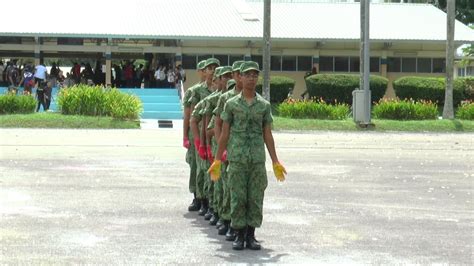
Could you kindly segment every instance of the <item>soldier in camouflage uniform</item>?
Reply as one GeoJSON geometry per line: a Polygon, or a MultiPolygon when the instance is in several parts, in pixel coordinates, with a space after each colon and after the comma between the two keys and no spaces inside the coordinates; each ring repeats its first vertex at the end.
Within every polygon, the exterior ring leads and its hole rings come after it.
{"type": "MultiPolygon", "coordinates": [[[[196,153],[197,166],[196,177],[196,196],[201,202],[201,207],[198,213],[199,215],[204,216],[208,210],[208,198],[205,189],[205,181],[207,167],[204,165],[207,163],[207,159],[205,137],[205,131],[206,127],[201,122],[199,135],[194,135],[194,129],[193,132],[194,142],[196,153]]],[[[206,97],[212,93],[211,87],[215,69],[220,63],[218,59],[214,58],[208,58],[204,65],[205,70],[204,71],[206,77],[206,81],[202,83],[194,89],[192,90],[190,98],[187,102],[191,105],[192,114],[194,114],[195,106],[206,97]]],[[[197,111],[195,115],[201,115],[199,114],[205,106],[203,102],[198,113],[197,111]]]]}
{"type": "Polygon", "coordinates": [[[263,217],[263,204],[264,192],[267,186],[267,178],[265,166],[265,153],[264,146],[266,146],[273,163],[273,168],[278,181],[284,181],[286,172],[278,160],[271,130],[272,117],[270,103],[254,91],[258,80],[259,68],[258,63],[251,61],[247,61],[241,65],[240,71],[243,88],[242,92],[227,101],[221,117],[224,122],[218,145],[218,150],[214,162],[209,169],[212,180],[218,180],[221,172],[221,159],[225,149],[228,149],[227,159],[229,163],[227,171],[229,176],[231,191],[231,225],[237,233],[232,245],[234,250],[242,250],[246,242],[246,247],[253,250],[258,250],[262,247],[255,238],[255,228],[261,226],[263,217]]]}
{"type": "MultiPolygon", "coordinates": [[[[227,163],[225,159],[227,153],[225,150],[224,155],[224,166],[222,172],[222,178],[223,194],[221,214],[221,218],[223,219],[223,223],[218,229],[218,235],[226,235],[226,240],[233,241],[235,237],[233,228],[230,225],[231,220],[230,195],[230,183],[227,174],[225,170],[228,163],[227,163]]],[[[215,130],[216,139],[219,139],[222,126],[221,114],[224,108],[226,101],[231,98],[240,93],[242,89],[242,84],[240,81],[240,65],[246,61],[235,61],[232,66],[232,72],[234,83],[234,87],[229,87],[227,92],[222,94],[219,98],[217,105],[213,112],[215,116],[215,130]]]]}
{"type": "Polygon", "coordinates": [[[184,112],[183,127],[183,147],[187,148],[186,157],[186,161],[190,166],[189,191],[194,194],[194,198],[192,202],[188,207],[188,211],[198,211],[201,205],[199,200],[197,200],[196,195],[196,172],[197,168],[195,156],[195,152],[194,143],[190,142],[189,139],[193,139],[192,133],[189,125],[191,113],[191,106],[189,102],[188,102],[192,94],[192,91],[198,86],[205,80],[204,71],[205,59],[197,64],[197,71],[200,81],[186,90],[182,99],[184,112]]]}
{"type": "MultiPolygon", "coordinates": [[[[213,111],[221,94],[226,91],[227,82],[231,77],[232,68],[229,66],[222,67],[216,68],[216,76],[217,90],[207,97],[205,98],[206,104],[204,111],[205,119],[206,119],[207,131],[206,138],[208,159],[212,164],[213,158],[213,154],[215,154],[217,150],[217,142],[214,136],[214,132],[215,118],[213,115],[213,111]]],[[[209,199],[213,201],[210,202],[210,225],[216,225],[218,221],[219,217],[219,212],[221,212],[222,192],[222,184],[221,180],[216,182],[211,182],[210,184],[209,199]]]]}

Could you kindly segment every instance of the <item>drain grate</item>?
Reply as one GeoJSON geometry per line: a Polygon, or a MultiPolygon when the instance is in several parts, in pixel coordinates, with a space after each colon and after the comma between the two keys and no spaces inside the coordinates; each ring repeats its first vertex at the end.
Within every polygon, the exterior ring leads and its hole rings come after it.
{"type": "Polygon", "coordinates": [[[158,120],[158,127],[161,128],[173,128],[173,124],[171,120],[158,120]]]}

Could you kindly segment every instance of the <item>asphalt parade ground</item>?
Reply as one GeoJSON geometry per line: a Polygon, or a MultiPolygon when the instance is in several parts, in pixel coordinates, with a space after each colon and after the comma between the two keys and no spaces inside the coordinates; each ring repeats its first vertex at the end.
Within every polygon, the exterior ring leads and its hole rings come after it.
{"type": "Polygon", "coordinates": [[[89,130],[0,129],[0,264],[210,264],[250,263],[297,264],[473,264],[474,222],[473,198],[474,162],[474,134],[425,134],[358,132],[274,132],[278,155],[288,171],[287,182],[277,184],[267,155],[269,184],[265,194],[263,226],[255,232],[263,247],[261,251],[234,251],[225,239],[199,215],[186,211],[192,197],[187,188],[189,169],[184,160],[186,150],[181,147],[182,131],[178,128],[153,130],[89,130]]]}

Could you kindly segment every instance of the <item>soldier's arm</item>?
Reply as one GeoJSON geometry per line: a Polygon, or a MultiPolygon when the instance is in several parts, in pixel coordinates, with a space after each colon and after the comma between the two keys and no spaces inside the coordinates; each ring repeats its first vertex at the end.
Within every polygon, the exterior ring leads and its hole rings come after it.
{"type": "Polygon", "coordinates": [[[229,139],[230,133],[230,125],[228,122],[224,122],[222,127],[222,131],[221,132],[220,137],[218,140],[218,148],[215,159],[220,160],[221,160],[224,150],[228,149],[227,148],[227,144],[229,139]]]}
{"type": "Polygon", "coordinates": [[[189,107],[184,107],[184,113],[183,130],[183,139],[189,139],[188,133],[190,128],[190,122],[191,108],[189,107]]]}
{"type": "Polygon", "coordinates": [[[273,163],[274,163],[278,162],[278,158],[276,152],[273,135],[272,134],[271,128],[271,124],[266,124],[263,129],[263,133],[264,141],[266,145],[268,151],[270,155],[272,162],[273,163]]]}
{"type": "Polygon", "coordinates": [[[216,115],[215,120],[214,132],[216,140],[219,140],[221,134],[221,130],[223,122],[221,118],[220,119],[220,115],[216,115]]]}
{"type": "MultiPolygon", "coordinates": [[[[193,116],[190,121],[191,130],[192,130],[194,138],[199,138],[199,130],[198,126],[199,120],[198,118],[193,116]]],[[[194,147],[198,150],[200,148],[198,147],[194,147]]]]}

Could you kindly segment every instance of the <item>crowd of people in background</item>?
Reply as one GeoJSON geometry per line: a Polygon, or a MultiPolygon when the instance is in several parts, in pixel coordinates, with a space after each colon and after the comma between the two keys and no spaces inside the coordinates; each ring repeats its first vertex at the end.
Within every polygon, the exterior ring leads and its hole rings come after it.
{"type": "MultiPolygon", "coordinates": [[[[186,75],[184,70],[181,65],[174,67],[170,64],[159,64],[157,68],[153,69],[149,64],[144,65],[140,64],[136,65],[133,61],[127,61],[117,64],[113,64],[111,72],[111,84],[106,84],[106,76],[101,62],[97,61],[94,68],[88,63],[80,63],[75,62],[69,72],[65,75],[56,63],[51,63],[51,68],[48,74],[48,81],[52,87],[69,87],[78,84],[99,85],[120,88],[168,88],[175,87],[177,82],[186,80],[186,75]]],[[[29,82],[37,67],[30,64],[17,64],[18,60],[10,60],[5,64],[0,60],[0,86],[13,88],[24,87],[26,92],[31,93],[32,83],[29,82]]]]}
{"type": "Polygon", "coordinates": [[[52,91],[55,87],[60,88],[72,86],[76,84],[99,85],[110,87],[123,88],[170,88],[175,87],[177,82],[186,80],[186,75],[184,69],[179,65],[173,68],[171,64],[161,64],[154,70],[147,64],[145,67],[143,64],[135,65],[133,61],[126,61],[120,64],[114,64],[111,71],[112,83],[106,85],[106,76],[103,70],[103,66],[100,61],[97,61],[94,68],[88,63],[82,64],[75,62],[69,72],[65,75],[57,63],[52,63],[49,71],[42,62],[35,66],[29,63],[19,64],[17,60],[10,60],[5,64],[0,60],[0,87],[8,87],[8,92],[17,94],[20,88],[23,88],[22,94],[33,94],[34,92],[38,102],[36,111],[39,112],[41,105],[46,112],[49,109],[52,98],[52,91]]]}

